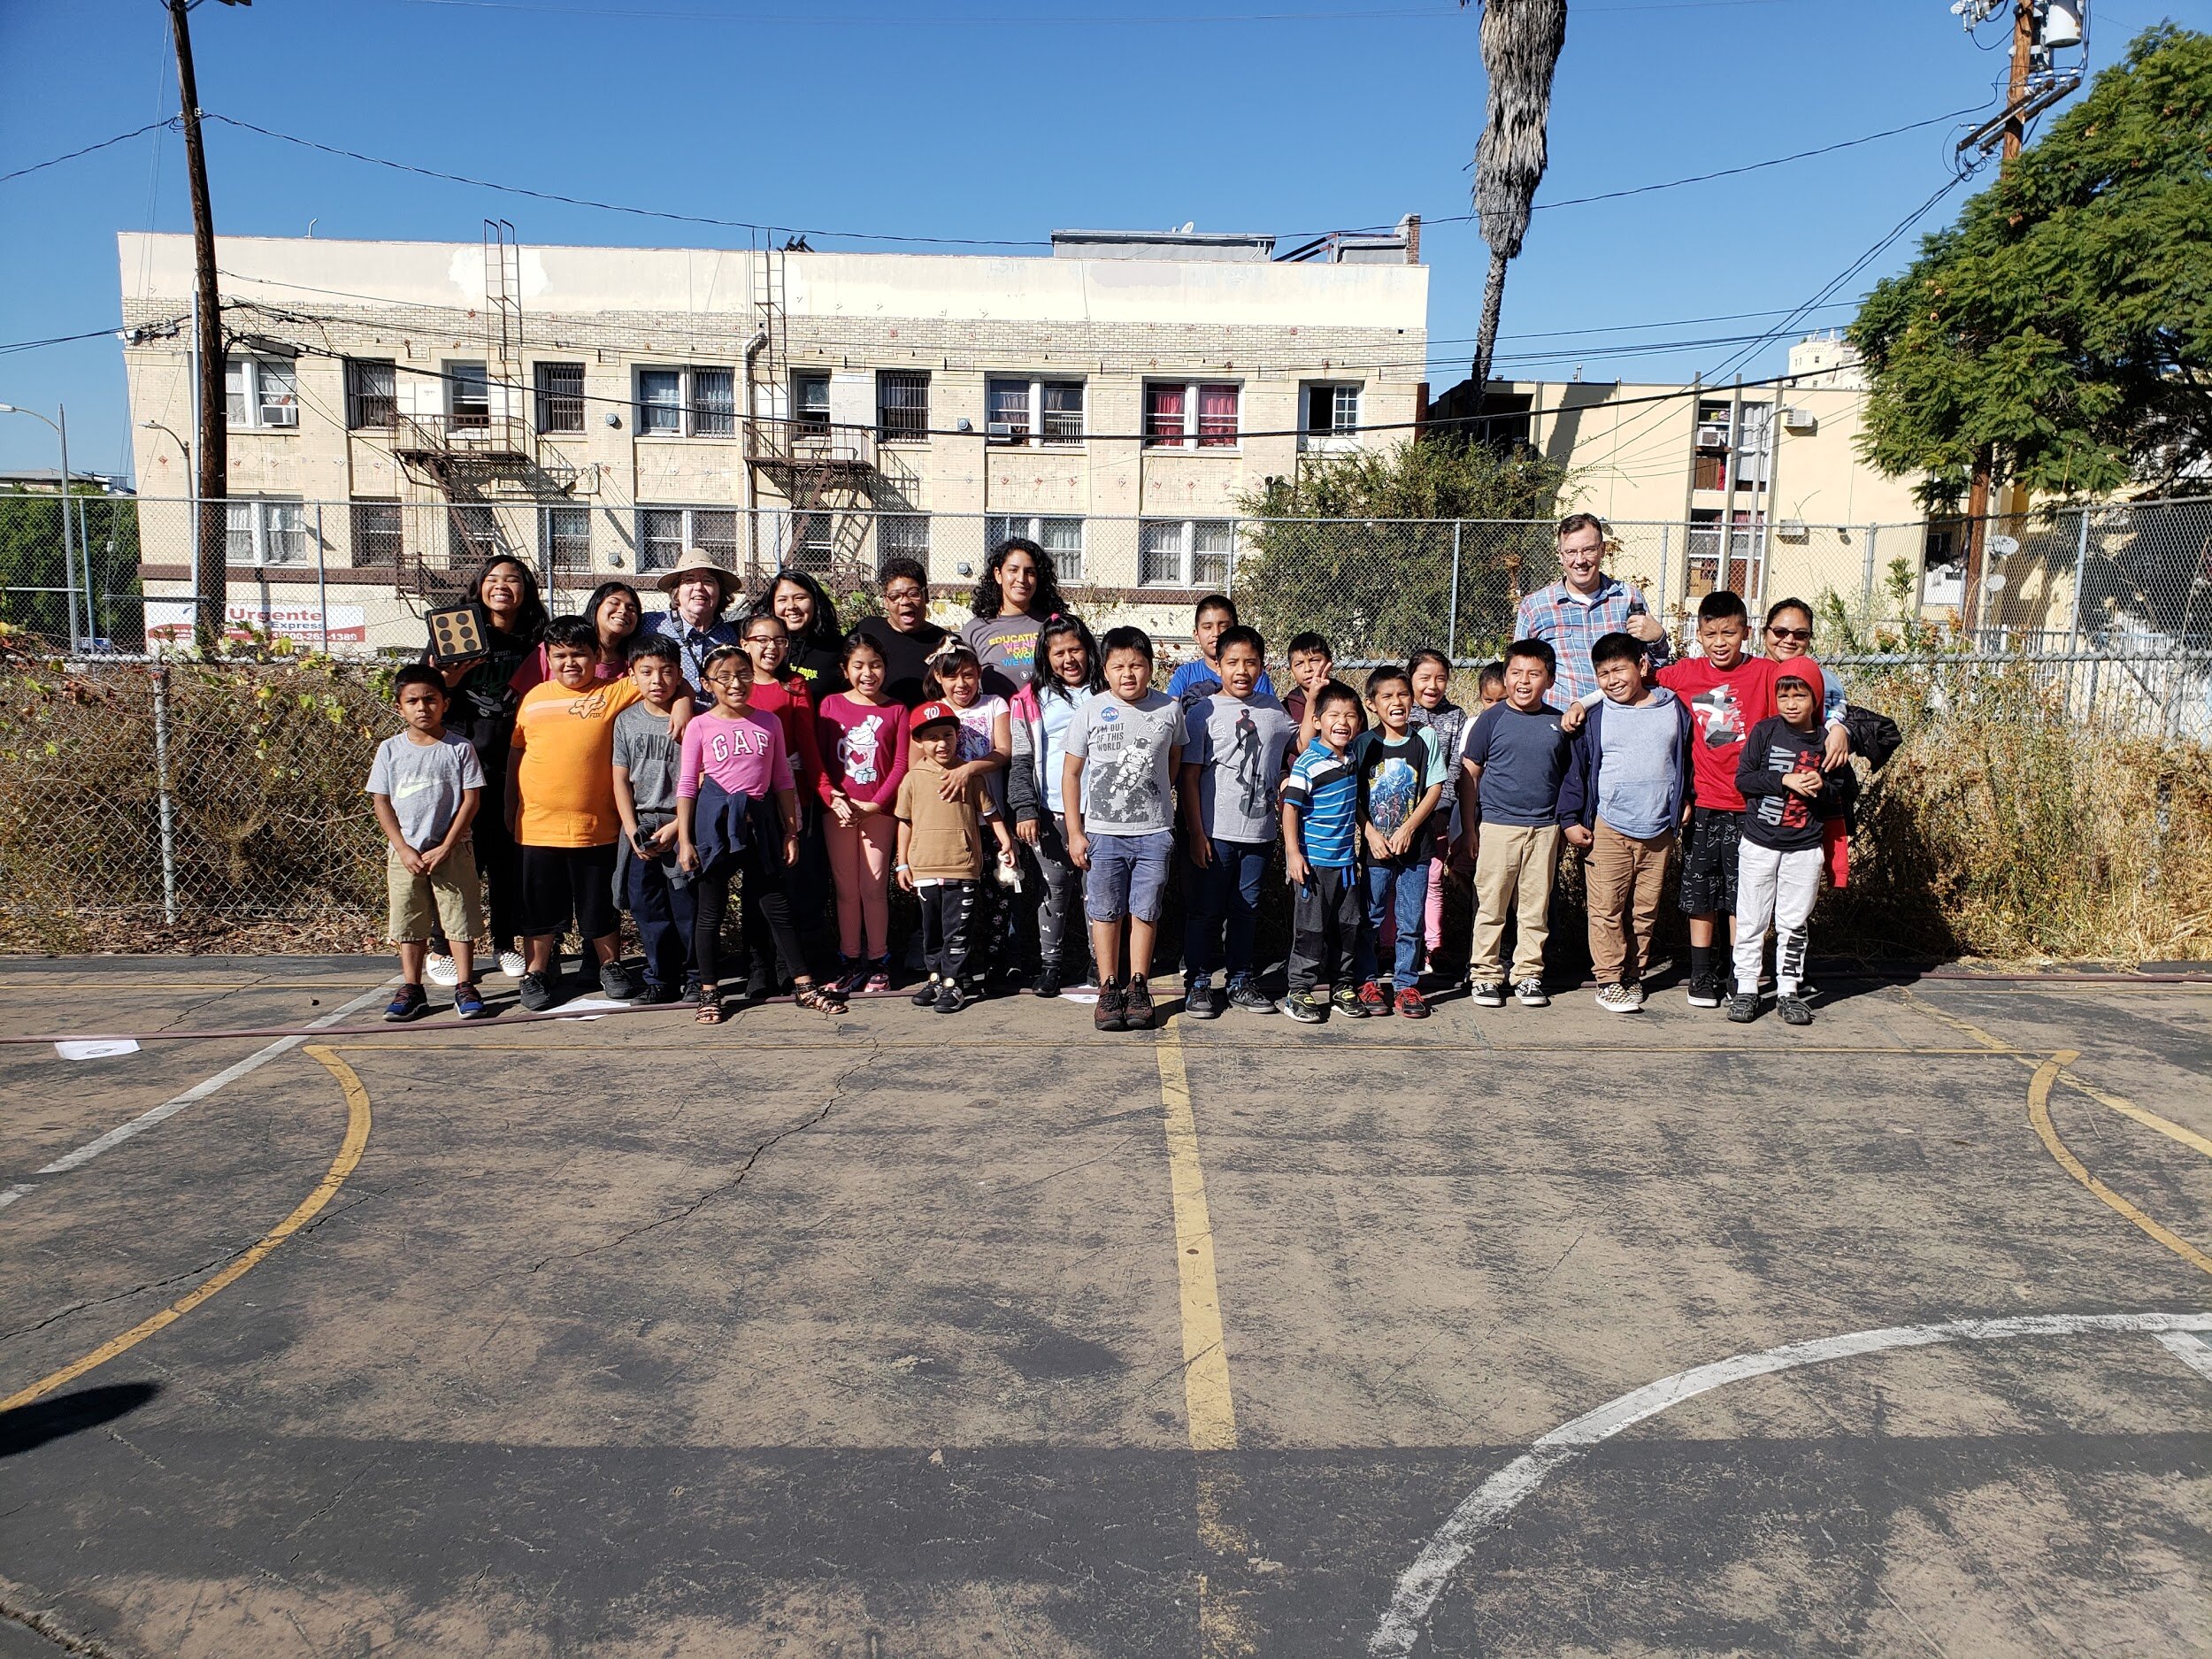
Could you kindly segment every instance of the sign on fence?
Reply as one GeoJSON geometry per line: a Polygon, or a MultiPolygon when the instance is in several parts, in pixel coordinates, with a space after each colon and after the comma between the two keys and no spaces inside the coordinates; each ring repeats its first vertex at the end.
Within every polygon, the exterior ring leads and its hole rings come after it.
{"type": "MultiPolygon", "coordinates": [[[[265,604],[233,601],[226,606],[226,638],[246,641],[256,633],[319,649],[324,642],[361,644],[366,641],[365,610],[362,605],[334,604],[327,607],[326,634],[324,608],[311,604],[265,604]]],[[[191,602],[149,599],[145,602],[145,632],[148,641],[188,641],[193,634],[195,607],[191,602]]]]}

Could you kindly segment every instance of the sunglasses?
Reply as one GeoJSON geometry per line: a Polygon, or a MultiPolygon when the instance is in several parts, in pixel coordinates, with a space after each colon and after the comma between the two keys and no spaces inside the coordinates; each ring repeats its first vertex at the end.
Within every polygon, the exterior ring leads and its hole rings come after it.
{"type": "Polygon", "coordinates": [[[1769,626],[1768,635],[1771,639],[1803,643],[1809,642],[1813,636],[1810,629],[1788,628],[1778,626],[1769,626]]]}

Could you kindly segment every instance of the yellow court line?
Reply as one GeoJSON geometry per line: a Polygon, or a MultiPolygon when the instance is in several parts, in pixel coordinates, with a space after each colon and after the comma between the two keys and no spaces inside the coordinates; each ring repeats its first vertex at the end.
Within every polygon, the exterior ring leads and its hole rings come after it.
{"type": "Polygon", "coordinates": [[[226,1268],[166,1308],[81,1358],[0,1401],[0,1413],[27,1405],[87,1374],[168,1326],[242,1277],[324,1209],[360,1161],[370,1133],[372,1119],[368,1094],[353,1070],[322,1044],[303,1048],[337,1079],[344,1091],[349,1114],[347,1133],[339,1152],[316,1188],[270,1232],[226,1268]]]}
{"type": "MultiPolygon", "coordinates": [[[[2208,1157],[2212,1157],[2212,1140],[2128,1100],[2096,1088],[2063,1064],[2056,1074],[2059,1080],[2093,1101],[2208,1157]]],[[[2011,1057],[2033,1070],[2037,1063],[2033,1056],[2002,1042],[1999,1038],[1960,1018],[1928,1003],[1908,988],[1899,987],[1901,996],[1916,1010],[1979,1042],[1987,1050],[2011,1057]]],[[[2068,1062],[2078,1057],[2078,1051],[2065,1051],[2068,1062]]]]}
{"type": "Polygon", "coordinates": [[[1187,1075],[1179,1039],[1170,1026],[1156,1046],[1169,1159],[1179,1272],[1187,1427],[1192,1449],[1200,1454],[1236,1449],[1237,1436],[1217,1280],[1214,1244],[1187,1075]]]}
{"type": "Polygon", "coordinates": [[[2156,1221],[2091,1173],[2058,1136],[2049,1111],[2048,1098],[2053,1084],[2062,1076],[2065,1064],[2078,1056],[2076,1051],[2063,1050],[2037,1068],[2029,1087],[2028,1102],[2031,1122],[2046,1148],[2066,1171],[2101,1201],[2162,1246],[2206,1272],[2212,1273],[2212,1256],[2156,1221]]]}

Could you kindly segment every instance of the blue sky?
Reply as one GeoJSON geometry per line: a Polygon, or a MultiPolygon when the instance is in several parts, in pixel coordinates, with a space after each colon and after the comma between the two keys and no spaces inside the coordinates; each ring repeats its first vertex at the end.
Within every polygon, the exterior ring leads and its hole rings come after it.
{"type": "MultiPolygon", "coordinates": [[[[734,219],[912,235],[1042,240],[1054,227],[1171,227],[1296,234],[1464,212],[1484,96],[1474,12],[1442,0],[263,0],[250,10],[210,3],[192,13],[203,107],[329,145],[541,190],[734,219]]],[[[1572,0],[1540,205],[1781,156],[1989,102],[2004,66],[2001,24],[1985,26],[1981,50],[1937,0],[1572,0]]],[[[1727,364],[1760,329],[1823,287],[1944,181],[1955,127],[1946,123],[1766,172],[1622,200],[1540,211],[1508,285],[1499,372],[1596,380],[1683,378],[1727,364]]],[[[511,218],[524,242],[742,246],[746,237],[424,180],[216,125],[209,132],[211,195],[225,233],[474,241],[486,214],[511,218]]],[[[190,228],[180,137],[162,130],[0,186],[0,345],[109,327],[119,319],[114,233],[190,228]]],[[[0,173],[173,114],[174,68],[157,0],[0,0],[0,173]]],[[[70,411],[74,465],[121,471],[129,449],[119,345],[108,339],[0,354],[0,401],[70,411]]],[[[1440,390],[1466,374],[1487,255],[1472,224],[1430,226],[1432,381],[1440,390]]],[[[2094,65],[2173,8],[2158,0],[2096,0],[2094,65]]],[[[51,465],[51,434],[22,417],[0,417],[0,466],[51,465]]],[[[1843,292],[1846,298],[1911,256],[1909,235],[1843,292]]],[[[1747,376],[1780,367],[1778,342],[1740,364],[1747,376]]]]}

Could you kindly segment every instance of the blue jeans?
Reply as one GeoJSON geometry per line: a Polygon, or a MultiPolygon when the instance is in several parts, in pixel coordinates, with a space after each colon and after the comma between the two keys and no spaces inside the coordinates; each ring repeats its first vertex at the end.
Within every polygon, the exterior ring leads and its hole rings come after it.
{"type": "Polygon", "coordinates": [[[1415,964],[1424,923],[1429,873],[1425,856],[1401,868],[1380,859],[1371,864],[1365,873],[1369,926],[1362,932],[1355,972],[1362,980],[1379,977],[1377,941],[1386,919],[1394,912],[1396,929],[1392,983],[1400,989],[1416,985],[1415,964]]]}
{"type": "Polygon", "coordinates": [[[1185,950],[1187,974],[1210,974],[1224,967],[1232,983],[1254,972],[1254,949],[1263,880],[1273,843],[1244,843],[1211,840],[1211,863],[1202,868],[1186,859],[1185,878],[1187,919],[1185,950]],[[1225,924],[1225,957],[1222,948],[1225,924]]]}
{"type": "Polygon", "coordinates": [[[677,886],[669,881],[669,868],[660,861],[641,861],[632,856],[628,860],[628,907],[638,927],[643,949],[646,982],[674,989],[685,983],[690,955],[694,918],[693,889],[688,882],[677,886]]]}
{"type": "Polygon", "coordinates": [[[1171,833],[1165,829],[1133,837],[1101,833],[1088,837],[1091,864],[1085,883],[1085,907],[1092,923],[1113,923],[1128,917],[1148,924],[1157,922],[1174,853],[1171,833]]]}

